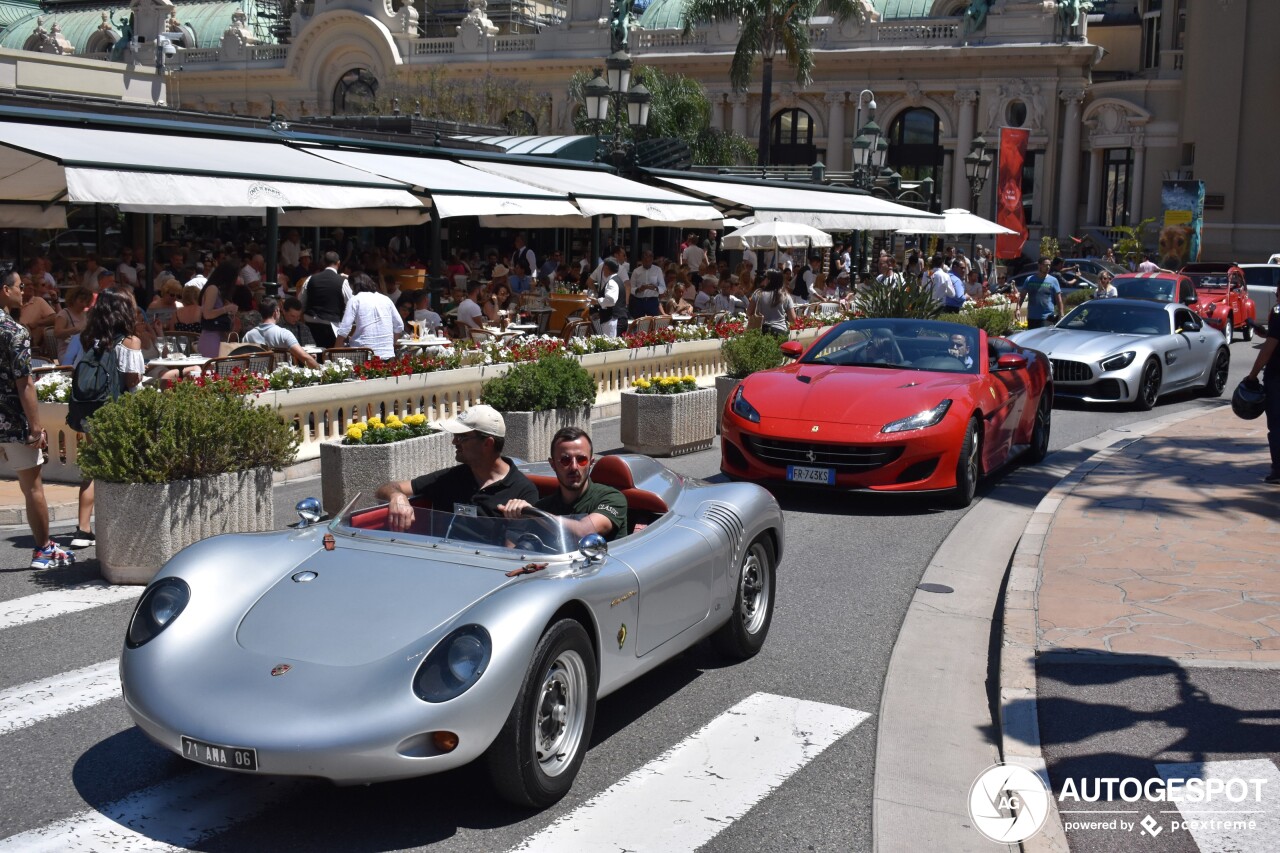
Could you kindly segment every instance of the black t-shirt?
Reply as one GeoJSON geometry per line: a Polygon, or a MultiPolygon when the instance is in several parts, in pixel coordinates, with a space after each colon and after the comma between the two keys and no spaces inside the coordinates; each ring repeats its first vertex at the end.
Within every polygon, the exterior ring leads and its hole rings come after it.
{"type": "Polygon", "coordinates": [[[508,474],[501,480],[481,489],[470,468],[462,464],[417,477],[410,482],[414,497],[421,495],[431,498],[434,511],[457,513],[461,515],[501,516],[496,507],[514,498],[520,498],[532,503],[538,500],[538,488],[506,458],[502,457],[509,467],[508,474]]]}
{"type": "Polygon", "coordinates": [[[609,486],[588,481],[587,488],[574,504],[570,505],[565,502],[559,489],[552,494],[537,501],[535,507],[555,515],[587,515],[595,513],[602,514],[612,522],[612,530],[605,536],[606,540],[612,540],[618,537],[620,530],[624,536],[627,528],[627,506],[626,499],[619,490],[609,486]]]}
{"type": "MultiPolygon", "coordinates": [[[[1280,338],[1280,303],[1273,307],[1268,317],[1267,334],[1267,339],[1280,338]]],[[[1280,345],[1274,349],[1266,366],[1267,370],[1273,370],[1280,371],[1280,345]]]]}

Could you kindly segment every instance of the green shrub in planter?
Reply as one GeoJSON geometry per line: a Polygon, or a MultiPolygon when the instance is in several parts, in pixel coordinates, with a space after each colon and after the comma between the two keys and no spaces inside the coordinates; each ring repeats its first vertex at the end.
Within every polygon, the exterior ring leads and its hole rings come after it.
{"type": "Polygon", "coordinates": [[[902,286],[893,283],[869,282],[859,291],[855,303],[855,312],[866,318],[894,318],[935,319],[942,313],[943,305],[933,297],[928,279],[909,275],[902,286]]]}
{"type": "Polygon", "coordinates": [[[722,340],[721,349],[728,369],[727,376],[737,380],[756,372],[780,366],[785,360],[781,352],[779,338],[757,330],[750,330],[738,335],[722,340]]]}
{"type": "Polygon", "coordinates": [[[576,358],[553,355],[546,355],[536,361],[517,364],[504,374],[484,384],[480,400],[501,412],[542,411],[557,409],[575,409],[592,405],[596,400],[597,385],[595,380],[576,358]]]}
{"type": "Polygon", "coordinates": [[[1074,307],[1093,298],[1095,291],[1091,288],[1083,287],[1063,296],[1064,307],[1068,312],[1074,307]]]}
{"type": "Polygon", "coordinates": [[[273,409],[254,405],[248,398],[189,383],[179,383],[167,392],[148,389],[124,395],[103,407],[90,418],[89,440],[79,449],[78,463],[85,478],[106,482],[137,484],[195,479],[259,468],[280,470],[293,461],[299,440],[297,434],[273,409]]]}
{"type": "Polygon", "coordinates": [[[984,329],[989,336],[1004,337],[1018,328],[1011,307],[1003,306],[987,306],[965,310],[960,313],[946,316],[948,321],[984,329]]]}

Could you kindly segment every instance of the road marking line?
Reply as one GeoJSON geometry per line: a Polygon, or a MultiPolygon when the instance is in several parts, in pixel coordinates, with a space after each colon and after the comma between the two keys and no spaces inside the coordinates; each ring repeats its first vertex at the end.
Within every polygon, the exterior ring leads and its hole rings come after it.
{"type": "Polygon", "coordinates": [[[44,592],[0,603],[0,630],[139,597],[144,589],[140,586],[108,585],[100,580],[73,587],[44,592]]]}
{"type": "MultiPolygon", "coordinates": [[[[1180,831],[1190,832],[1201,853],[1272,853],[1280,849],[1280,773],[1272,761],[1265,759],[1155,764],[1157,771],[1163,779],[1245,780],[1266,780],[1259,789],[1249,783],[1247,798],[1234,803],[1223,793],[1206,802],[1174,802],[1183,820],[1203,822],[1180,831]],[[1255,799],[1255,790],[1260,790],[1261,800],[1255,799]],[[1249,821],[1255,825],[1248,829],[1249,821]]],[[[1235,785],[1237,797],[1241,789],[1235,785]]]]}
{"type": "Polygon", "coordinates": [[[132,794],[120,800],[85,811],[63,820],[0,840],[0,850],[19,850],[25,853],[64,853],[70,849],[80,853],[130,853],[134,851],[165,850],[188,848],[241,822],[256,815],[298,788],[299,780],[253,777],[221,771],[201,769],[132,794]]]}
{"type": "Polygon", "coordinates": [[[693,850],[708,842],[810,761],[870,716],[864,712],[832,705],[756,692],[689,737],[513,849],[525,853],[540,851],[597,853],[602,850],[627,850],[631,853],[668,853],[673,850],[693,850]]]}
{"type": "Polygon", "coordinates": [[[57,675],[47,680],[26,683],[0,691],[0,736],[39,722],[87,708],[121,696],[121,685],[118,672],[119,660],[113,659],[57,675]]]}

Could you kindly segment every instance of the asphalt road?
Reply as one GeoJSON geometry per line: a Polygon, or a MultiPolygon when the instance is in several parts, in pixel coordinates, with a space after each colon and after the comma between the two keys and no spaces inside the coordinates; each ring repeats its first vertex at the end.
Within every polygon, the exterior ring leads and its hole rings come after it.
{"type": "MultiPolygon", "coordinates": [[[[726,667],[705,644],[599,703],[592,746],[573,789],[562,802],[540,814],[516,810],[497,802],[479,772],[469,769],[413,781],[347,789],[305,779],[252,788],[253,796],[230,797],[221,813],[193,815],[189,823],[204,821],[213,829],[186,846],[207,850],[382,850],[499,851],[513,849],[693,734],[750,695],[761,692],[869,712],[872,716],[802,766],[754,805],[745,802],[702,849],[710,851],[861,851],[871,849],[871,785],[880,694],[888,659],[913,590],[933,554],[962,513],[909,497],[780,493],[786,516],[788,552],[780,570],[776,612],[768,642],[756,659],[726,667]]],[[[181,784],[223,783],[225,774],[194,766],[153,745],[131,723],[118,696],[6,728],[4,719],[40,706],[40,694],[25,688],[118,657],[132,599],[7,627],[0,623],[0,847],[30,848],[45,834],[58,845],[71,820],[103,822],[105,815],[169,808],[155,798],[181,784]]],[[[1052,449],[1150,416],[1146,413],[1065,405],[1054,411],[1052,449]]],[[[0,569],[0,604],[97,577],[91,549],[76,567],[36,573],[24,568],[0,569]]],[[[700,477],[718,476],[718,449],[666,461],[676,471],[700,477]]],[[[291,521],[294,501],[319,489],[317,478],[277,489],[277,521],[291,521]]],[[[30,540],[25,530],[7,530],[1,566],[25,567],[30,540]]],[[[1238,341],[1233,347],[1232,388],[1254,358],[1252,346],[1238,341]]],[[[618,423],[615,419],[596,426],[597,452],[618,448],[618,423]]],[[[1163,400],[1156,413],[1210,404],[1192,394],[1163,400]]],[[[87,830],[101,849],[137,849],[126,839],[103,842],[110,832],[87,830]]],[[[186,836],[158,831],[152,835],[181,841],[186,836]]],[[[234,775],[230,790],[250,784],[234,775]]],[[[661,814],[639,818],[662,822],[661,814]]]]}

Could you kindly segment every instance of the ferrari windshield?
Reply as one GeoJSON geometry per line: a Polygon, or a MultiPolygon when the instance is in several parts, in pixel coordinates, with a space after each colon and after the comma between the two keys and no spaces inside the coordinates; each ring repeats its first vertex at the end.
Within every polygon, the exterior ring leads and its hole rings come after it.
{"type": "Polygon", "coordinates": [[[538,512],[530,512],[520,519],[471,515],[461,515],[413,506],[413,519],[406,530],[398,530],[389,515],[387,504],[345,512],[331,523],[332,530],[353,535],[425,545],[454,544],[485,547],[513,554],[567,554],[578,550],[578,539],[560,522],[566,518],[578,518],[582,516],[554,516],[538,512]]]}
{"type": "Polygon", "coordinates": [[[1121,334],[1146,335],[1170,334],[1170,321],[1168,312],[1162,307],[1119,302],[1112,300],[1092,300],[1082,304],[1070,312],[1057,324],[1057,328],[1085,331],[1121,334]]]}
{"type": "Polygon", "coordinates": [[[974,327],[936,321],[885,318],[847,321],[836,326],[814,344],[800,360],[801,364],[907,369],[959,373],[977,373],[979,368],[978,347],[978,330],[974,327]]]}
{"type": "Polygon", "coordinates": [[[1174,301],[1177,281],[1172,279],[1138,278],[1128,277],[1115,279],[1113,283],[1119,297],[1151,300],[1168,303],[1174,301]]]}

